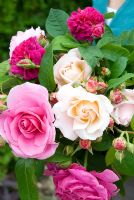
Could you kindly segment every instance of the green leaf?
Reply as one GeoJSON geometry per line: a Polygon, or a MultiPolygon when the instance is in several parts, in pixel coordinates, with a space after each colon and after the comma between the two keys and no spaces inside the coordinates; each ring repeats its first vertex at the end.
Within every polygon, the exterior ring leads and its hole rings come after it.
{"type": "Polygon", "coordinates": [[[103,58],[103,56],[100,50],[97,46],[91,46],[87,47],[79,47],[79,50],[81,55],[87,62],[92,68],[96,66],[96,65],[99,61],[99,60],[103,58]]]}
{"type": "Polygon", "coordinates": [[[10,89],[17,85],[24,83],[24,80],[18,78],[13,76],[7,76],[7,78],[5,81],[4,79],[2,83],[0,83],[0,87],[1,87],[3,92],[6,93],[7,93],[11,90],[10,89]]]}
{"type": "Polygon", "coordinates": [[[104,16],[105,19],[110,19],[114,17],[115,13],[114,12],[111,12],[104,14],[104,16]]]}
{"type": "Polygon", "coordinates": [[[129,55],[129,51],[126,49],[120,46],[113,44],[108,44],[104,46],[101,48],[102,53],[104,57],[105,58],[114,62],[121,57],[128,57],[129,55]]]}
{"type": "Polygon", "coordinates": [[[132,73],[127,73],[123,75],[119,78],[111,79],[108,81],[108,86],[109,84],[108,90],[112,89],[113,88],[114,89],[115,88],[124,82],[133,77],[134,77],[134,74],[132,73]]]}
{"type": "Polygon", "coordinates": [[[127,63],[128,59],[125,57],[119,57],[117,60],[117,62],[116,60],[112,66],[110,66],[110,70],[112,73],[111,74],[111,78],[116,78],[120,76],[124,71],[127,65],[127,63]]]}
{"type": "Polygon", "coordinates": [[[134,131],[134,114],[133,117],[132,117],[130,125],[133,131],[134,131]]]}
{"type": "Polygon", "coordinates": [[[1,63],[0,64],[0,85],[2,85],[2,83],[8,79],[9,75],[9,69],[10,67],[8,59],[7,61],[5,61],[1,63]]]}
{"type": "Polygon", "coordinates": [[[45,161],[43,160],[35,160],[34,162],[35,170],[35,174],[37,178],[40,178],[43,174],[45,163],[45,161]]]}
{"type": "Polygon", "coordinates": [[[101,37],[103,38],[99,40],[97,44],[98,47],[101,48],[106,45],[109,44],[109,43],[114,41],[116,39],[114,37],[110,36],[104,36],[106,37],[101,37]]]}
{"type": "Polygon", "coordinates": [[[112,146],[107,152],[106,157],[105,155],[106,166],[108,166],[112,164],[115,158],[115,150],[112,146]]]}
{"type": "Polygon", "coordinates": [[[127,151],[125,151],[124,154],[125,156],[123,160],[121,161],[123,162],[119,162],[116,158],[113,163],[113,167],[118,171],[118,173],[122,174],[120,175],[134,176],[134,155],[131,153],[127,151]]]}
{"type": "Polygon", "coordinates": [[[121,34],[118,38],[118,40],[120,40],[122,45],[133,45],[134,43],[134,29],[130,31],[126,31],[121,34]]]}
{"type": "Polygon", "coordinates": [[[20,196],[21,200],[39,200],[38,193],[36,185],[36,180],[34,164],[34,160],[30,159],[19,159],[16,165],[15,169],[16,175],[18,186],[20,196]]]}
{"type": "Polygon", "coordinates": [[[80,46],[80,43],[70,36],[68,35],[61,36],[63,35],[59,36],[58,36],[53,39],[52,44],[53,51],[57,50],[61,51],[65,51],[69,49],[76,48],[80,46]]]}
{"type": "Polygon", "coordinates": [[[46,29],[49,34],[53,37],[56,37],[57,36],[66,34],[68,30],[67,24],[67,20],[69,16],[67,13],[61,10],[55,9],[51,9],[48,17],[46,21],[46,29]]]}
{"type": "Polygon", "coordinates": [[[59,152],[57,151],[54,155],[46,160],[48,162],[59,162],[57,163],[67,162],[71,160],[70,156],[67,156],[61,152],[59,152]]]}
{"type": "Polygon", "coordinates": [[[56,86],[54,79],[53,72],[53,53],[52,46],[51,44],[47,47],[46,52],[46,53],[43,57],[42,62],[40,68],[39,74],[39,78],[40,84],[46,87],[50,92],[55,90],[56,86]]]}
{"type": "Polygon", "coordinates": [[[92,144],[92,148],[97,151],[105,151],[109,149],[112,145],[113,137],[111,134],[105,133],[102,138],[102,141],[101,142],[97,142],[92,144]]]}

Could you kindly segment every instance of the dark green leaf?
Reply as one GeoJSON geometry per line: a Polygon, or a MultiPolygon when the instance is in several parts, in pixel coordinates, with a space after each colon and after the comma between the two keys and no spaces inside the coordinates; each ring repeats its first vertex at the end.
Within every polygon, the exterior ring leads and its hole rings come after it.
{"type": "Polygon", "coordinates": [[[122,162],[119,162],[116,158],[113,163],[113,167],[118,171],[118,173],[122,174],[120,175],[134,176],[134,155],[131,153],[127,151],[125,151],[124,156],[125,154],[124,160],[123,158],[122,162]]]}
{"type": "Polygon", "coordinates": [[[54,90],[56,87],[55,80],[54,82],[53,69],[53,53],[52,46],[51,44],[47,47],[46,52],[46,53],[43,57],[42,62],[40,67],[39,76],[39,80],[41,85],[45,86],[48,90],[49,91],[54,91],[54,90]]]}
{"type": "Polygon", "coordinates": [[[107,166],[111,165],[113,162],[115,158],[115,151],[113,147],[111,147],[107,152],[105,159],[106,163],[107,166]]]}
{"type": "Polygon", "coordinates": [[[36,160],[34,161],[35,169],[35,174],[37,178],[40,178],[43,174],[45,163],[45,161],[43,160],[36,160]]]}
{"type": "Polygon", "coordinates": [[[38,195],[38,193],[36,185],[35,169],[34,166],[34,160],[30,159],[19,159],[17,163],[15,169],[16,175],[18,186],[20,196],[21,200],[39,200],[38,195]]]}
{"type": "Polygon", "coordinates": [[[56,37],[57,36],[66,34],[68,30],[67,24],[67,20],[69,16],[67,13],[61,10],[55,9],[51,9],[48,17],[46,23],[46,29],[49,34],[53,37],[56,37]]]}
{"type": "Polygon", "coordinates": [[[95,67],[96,65],[99,61],[99,60],[103,58],[103,56],[100,50],[97,46],[91,46],[87,47],[79,47],[79,50],[81,55],[87,62],[91,67],[95,67]]]}
{"type": "Polygon", "coordinates": [[[24,81],[23,80],[13,76],[7,76],[7,78],[5,81],[4,79],[2,83],[0,83],[0,87],[1,87],[3,92],[8,93],[12,87],[13,87],[20,84],[24,83],[24,81]]]}
{"type": "Polygon", "coordinates": [[[133,131],[134,131],[134,114],[133,117],[132,117],[130,125],[133,131]]]}
{"type": "Polygon", "coordinates": [[[128,57],[129,55],[129,51],[126,49],[120,46],[113,44],[109,44],[104,46],[101,48],[102,53],[104,57],[105,58],[114,62],[115,61],[121,57],[128,57]]]}
{"type": "Polygon", "coordinates": [[[105,19],[110,19],[114,17],[115,13],[114,12],[111,12],[104,14],[104,16],[105,19]]]}
{"type": "Polygon", "coordinates": [[[107,150],[112,146],[113,136],[107,133],[106,132],[103,136],[102,141],[101,142],[97,142],[92,144],[92,148],[97,151],[106,151],[107,150]]]}
{"type": "Polygon", "coordinates": [[[109,84],[108,90],[113,88],[114,89],[115,88],[124,82],[133,77],[134,77],[134,74],[132,73],[127,73],[123,75],[119,78],[112,79],[108,81],[108,86],[109,84]]]}
{"type": "Polygon", "coordinates": [[[48,162],[59,162],[57,163],[67,162],[71,160],[70,156],[67,156],[61,152],[59,152],[57,151],[53,156],[46,160],[48,162]]]}
{"type": "Polygon", "coordinates": [[[127,63],[128,59],[125,57],[119,57],[117,60],[117,62],[116,60],[112,66],[110,66],[111,76],[111,78],[116,78],[120,76],[124,71],[127,65],[127,63]]]}

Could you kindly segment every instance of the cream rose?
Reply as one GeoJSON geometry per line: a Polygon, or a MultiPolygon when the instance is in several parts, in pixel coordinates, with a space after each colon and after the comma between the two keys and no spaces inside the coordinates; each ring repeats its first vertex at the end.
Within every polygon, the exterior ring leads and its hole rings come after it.
{"type": "Polygon", "coordinates": [[[123,94],[125,98],[124,99],[121,103],[114,105],[114,109],[112,115],[112,116],[117,124],[122,124],[120,125],[128,126],[130,124],[132,117],[134,114],[134,88],[133,90],[129,89],[125,89],[122,93],[123,94]]]}
{"type": "Polygon", "coordinates": [[[59,87],[66,84],[71,83],[78,81],[83,82],[81,81],[85,80],[90,77],[90,75],[92,71],[91,67],[85,62],[87,61],[82,60],[79,52],[78,49],[72,49],[66,54],[60,58],[58,62],[54,65],[54,74],[55,82],[57,83],[59,87]]]}
{"type": "Polygon", "coordinates": [[[56,119],[55,123],[55,127],[59,128],[65,137],[71,140],[75,140],[78,136],[82,139],[96,140],[99,137],[103,135],[103,131],[108,127],[110,120],[110,113],[112,112],[113,108],[113,107],[108,98],[103,95],[98,95],[92,94],[88,92],[83,88],[81,86],[76,88],[73,88],[69,83],[68,85],[62,86],[58,92],[57,95],[58,102],[54,105],[53,109],[56,119]]]}

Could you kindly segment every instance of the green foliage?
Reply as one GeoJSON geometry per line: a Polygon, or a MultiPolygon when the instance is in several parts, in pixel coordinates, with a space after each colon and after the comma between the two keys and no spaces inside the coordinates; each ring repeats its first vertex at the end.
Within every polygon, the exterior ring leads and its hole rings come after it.
{"type": "Polygon", "coordinates": [[[21,200],[39,200],[37,187],[36,184],[35,167],[34,160],[32,159],[19,159],[17,163],[15,168],[17,181],[19,190],[19,192],[21,200]]]}

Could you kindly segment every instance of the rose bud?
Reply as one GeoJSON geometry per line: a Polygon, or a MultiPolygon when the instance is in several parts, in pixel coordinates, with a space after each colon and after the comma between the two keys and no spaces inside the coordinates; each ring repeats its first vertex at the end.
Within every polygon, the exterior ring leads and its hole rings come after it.
{"type": "Polygon", "coordinates": [[[91,146],[91,141],[90,140],[86,140],[80,139],[79,142],[79,146],[83,149],[89,149],[91,146]]]}
{"type": "Polygon", "coordinates": [[[74,150],[73,146],[69,145],[68,144],[65,148],[65,152],[67,156],[68,155],[72,154],[74,150]]]}
{"type": "Polygon", "coordinates": [[[57,98],[56,97],[56,92],[52,92],[50,95],[50,101],[52,105],[53,105],[58,102],[57,98]]]}
{"type": "Polygon", "coordinates": [[[113,146],[115,150],[122,151],[126,149],[127,145],[127,143],[124,137],[119,137],[113,140],[113,146]]]}
{"type": "Polygon", "coordinates": [[[120,160],[120,164],[121,163],[124,157],[124,152],[122,151],[118,151],[115,153],[115,157],[119,162],[120,160]]]}
{"type": "Polygon", "coordinates": [[[112,90],[110,93],[110,99],[113,104],[118,104],[122,102],[124,98],[124,97],[122,93],[119,89],[114,89],[116,90],[112,90]]]}
{"type": "Polygon", "coordinates": [[[47,47],[49,43],[49,41],[47,40],[45,35],[41,34],[38,39],[39,44],[43,47],[47,47]]]}
{"type": "Polygon", "coordinates": [[[102,67],[101,74],[104,76],[110,76],[111,75],[111,71],[107,68],[106,67],[102,67]]]}
{"type": "Polygon", "coordinates": [[[21,67],[27,69],[35,69],[41,67],[38,65],[34,64],[31,60],[26,58],[27,59],[24,59],[20,60],[17,64],[18,67],[21,67]]]}
{"type": "Polygon", "coordinates": [[[134,154],[134,144],[131,143],[127,143],[127,150],[133,154],[134,154]]]}
{"type": "Polygon", "coordinates": [[[103,94],[106,90],[107,86],[108,87],[106,83],[102,82],[98,82],[98,85],[97,92],[103,94]]]}
{"type": "Polygon", "coordinates": [[[86,86],[85,86],[87,91],[91,93],[97,93],[98,84],[97,80],[93,77],[91,77],[86,84],[86,86]]]}
{"type": "Polygon", "coordinates": [[[110,118],[110,122],[108,127],[111,129],[113,129],[114,125],[114,119],[112,118],[110,118]]]}

